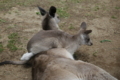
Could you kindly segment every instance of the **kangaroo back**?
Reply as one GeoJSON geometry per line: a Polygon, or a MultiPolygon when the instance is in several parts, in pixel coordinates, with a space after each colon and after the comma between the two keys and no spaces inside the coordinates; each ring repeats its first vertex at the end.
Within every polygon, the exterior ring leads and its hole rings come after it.
{"type": "Polygon", "coordinates": [[[66,56],[58,56],[60,55],[56,54],[55,55],[56,51],[55,49],[55,53],[53,49],[52,53],[48,51],[47,54],[40,55],[40,56],[33,60],[35,60],[32,70],[33,80],[37,80],[35,79],[42,80],[40,79],[45,80],[47,79],[48,80],[119,80],[117,79],[104,70],[92,64],[85,62],[84,62],[80,60],[76,61],[65,57],[66,56]]]}
{"type": "Polygon", "coordinates": [[[26,62],[29,63],[32,65],[32,80],[47,80],[45,79],[50,80],[119,80],[117,79],[104,70],[92,64],[85,62],[84,62],[80,60],[76,61],[72,59],[68,56],[65,56],[58,53],[61,52],[63,54],[68,54],[70,53],[66,53],[65,49],[61,49],[58,48],[50,50],[42,52],[41,52],[38,54],[34,55],[31,59],[26,62]]]}

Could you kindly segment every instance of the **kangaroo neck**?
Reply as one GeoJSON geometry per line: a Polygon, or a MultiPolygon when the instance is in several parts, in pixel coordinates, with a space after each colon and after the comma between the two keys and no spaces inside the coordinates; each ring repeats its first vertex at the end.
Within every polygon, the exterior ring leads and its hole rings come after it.
{"type": "Polygon", "coordinates": [[[79,39],[76,38],[79,38],[75,35],[73,35],[70,40],[69,38],[68,41],[66,42],[68,42],[66,47],[67,51],[71,53],[73,55],[75,51],[79,48],[80,44],[79,46],[79,39]]]}
{"type": "Polygon", "coordinates": [[[53,30],[58,30],[59,28],[58,24],[57,23],[54,18],[51,18],[48,23],[50,28],[53,30]]]}

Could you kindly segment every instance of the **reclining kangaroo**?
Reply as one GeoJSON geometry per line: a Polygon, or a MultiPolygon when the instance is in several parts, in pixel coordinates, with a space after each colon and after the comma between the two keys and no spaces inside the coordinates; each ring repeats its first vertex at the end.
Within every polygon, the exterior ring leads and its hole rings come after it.
{"type": "Polygon", "coordinates": [[[92,64],[78,60],[77,61],[72,59],[71,57],[72,57],[68,51],[63,48],[57,48],[55,49],[51,49],[47,51],[41,52],[37,54],[32,57],[27,61],[14,62],[10,61],[1,62],[0,65],[7,64],[30,64],[32,67],[32,80],[119,80],[117,79],[116,78],[112,76],[104,70],[92,64]]]}
{"type": "Polygon", "coordinates": [[[52,6],[50,7],[49,12],[46,11],[42,8],[38,6],[38,8],[40,12],[43,17],[42,24],[42,29],[45,30],[61,30],[58,25],[59,21],[60,23],[59,17],[56,13],[56,9],[57,11],[56,7],[52,6]]]}
{"type": "Polygon", "coordinates": [[[80,29],[78,33],[74,35],[71,35],[65,32],[57,30],[46,30],[48,31],[42,30],[40,31],[35,35],[31,38],[27,45],[27,47],[28,53],[25,53],[21,58],[21,60],[29,60],[31,56],[32,56],[42,51],[44,51],[54,48],[64,48],[70,53],[72,54],[70,55],[73,55],[75,51],[79,48],[80,45],[87,45],[91,46],[92,44],[91,40],[90,39],[88,34],[92,32],[92,30],[86,30],[86,24],[87,23],[83,22],[80,27],[80,29]]]}

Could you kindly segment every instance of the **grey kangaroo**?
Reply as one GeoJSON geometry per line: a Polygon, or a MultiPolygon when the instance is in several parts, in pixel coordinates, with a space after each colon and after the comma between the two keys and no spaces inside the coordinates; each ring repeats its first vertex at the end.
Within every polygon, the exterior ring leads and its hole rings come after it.
{"type": "Polygon", "coordinates": [[[45,30],[60,30],[59,26],[58,25],[58,24],[60,21],[59,17],[56,13],[57,10],[56,7],[52,6],[50,7],[49,12],[48,12],[42,8],[38,6],[38,8],[40,12],[43,17],[42,24],[42,29],[45,30]]]}
{"type": "Polygon", "coordinates": [[[74,60],[71,58],[72,56],[66,49],[62,48],[56,48],[54,49],[49,49],[51,50],[41,52],[33,56],[27,61],[23,61],[17,62],[9,61],[1,62],[0,65],[7,64],[28,64],[32,66],[32,80],[119,80],[117,79],[104,70],[99,67],[89,63],[81,61],[82,60],[74,60]],[[69,55],[71,56],[68,56],[69,55]]]}
{"type": "Polygon", "coordinates": [[[44,51],[54,48],[64,48],[70,53],[72,54],[70,55],[73,55],[75,51],[79,48],[80,45],[86,45],[91,46],[92,44],[91,39],[90,41],[89,33],[93,32],[91,31],[93,30],[86,30],[86,23],[84,22],[83,21],[80,27],[80,29],[78,33],[74,35],[71,35],[65,32],[57,30],[46,30],[48,31],[42,30],[40,31],[31,38],[28,43],[27,46],[28,53],[25,53],[21,58],[21,60],[29,60],[30,57],[42,51],[44,51]]]}

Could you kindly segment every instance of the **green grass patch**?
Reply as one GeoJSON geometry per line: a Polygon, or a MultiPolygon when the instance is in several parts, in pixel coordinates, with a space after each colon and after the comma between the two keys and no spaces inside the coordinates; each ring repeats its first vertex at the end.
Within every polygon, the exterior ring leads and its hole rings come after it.
{"type": "Polygon", "coordinates": [[[10,50],[11,51],[15,51],[19,49],[14,45],[15,44],[10,43],[9,42],[7,46],[10,50]]]}
{"type": "Polygon", "coordinates": [[[19,38],[18,33],[12,33],[8,36],[9,40],[7,45],[7,49],[8,47],[10,51],[15,51],[19,49],[16,47],[16,45],[18,42],[19,44],[18,40],[19,38]]]}
{"type": "Polygon", "coordinates": [[[0,52],[3,52],[4,48],[1,42],[0,44],[0,52]]]}
{"type": "Polygon", "coordinates": [[[17,39],[18,37],[18,33],[13,33],[9,35],[8,38],[11,39],[17,39]]]}
{"type": "Polygon", "coordinates": [[[75,29],[73,25],[71,23],[69,28],[70,30],[75,29]]]}
{"type": "Polygon", "coordinates": [[[120,7],[115,7],[115,9],[120,9],[120,7]]]}
{"type": "Polygon", "coordinates": [[[99,6],[95,6],[94,9],[94,11],[98,11],[100,9],[99,6]]]}
{"type": "Polygon", "coordinates": [[[0,19],[0,22],[5,23],[6,21],[2,19],[0,19]]]}
{"type": "Polygon", "coordinates": [[[105,40],[107,39],[99,41],[102,43],[107,42],[111,42],[111,40],[105,40]]]}
{"type": "Polygon", "coordinates": [[[74,29],[76,29],[72,26],[69,27],[70,30],[74,29]]]}
{"type": "Polygon", "coordinates": [[[113,16],[110,17],[113,19],[117,19],[117,17],[113,16]]]}
{"type": "Polygon", "coordinates": [[[71,2],[75,3],[79,3],[85,0],[71,0],[71,2]]]}
{"type": "Polygon", "coordinates": [[[0,0],[0,10],[4,11],[8,10],[12,7],[20,5],[18,6],[30,6],[36,2],[33,0],[0,0]]]}
{"type": "Polygon", "coordinates": [[[17,41],[18,40],[10,39],[8,42],[8,43],[13,44],[15,45],[17,41]]]}
{"type": "Polygon", "coordinates": [[[37,15],[40,15],[40,12],[36,12],[37,15]]]}
{"type": "Polygon", "coordinates": [[[69,17],[69,13],[68,15],[67,10],[66,8],[59,8],[57,9],[57,13],[58,13],[60,17],[65,17],[63,18],[68,17],[69,17]]]}
{"type": "Polygon", "coordinates": [[[92,17],[95,16],[91,13],[86,13],[85,16],[88,17],[92,17]]]}
{"type": "Polygon", "coordinates": [[[93,55],[95,57],[97,57],[97,52],[94,52],[93,55]]]}

